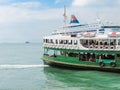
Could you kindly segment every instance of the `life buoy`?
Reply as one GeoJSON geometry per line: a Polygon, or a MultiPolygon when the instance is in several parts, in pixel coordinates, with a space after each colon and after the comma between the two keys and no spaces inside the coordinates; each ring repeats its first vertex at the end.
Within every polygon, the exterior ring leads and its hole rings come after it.
{"type": "Polygon", "coordinates": [[[103,62],[101,62],[99,63],[100,67],[104,67],[105,65],[105,63],[103,62]]]}
{"type": "Polygon", "coordinates": [[[110,65],[112,67],[116,67],[116,63],[115,62],[111,62],[110,65]]]}

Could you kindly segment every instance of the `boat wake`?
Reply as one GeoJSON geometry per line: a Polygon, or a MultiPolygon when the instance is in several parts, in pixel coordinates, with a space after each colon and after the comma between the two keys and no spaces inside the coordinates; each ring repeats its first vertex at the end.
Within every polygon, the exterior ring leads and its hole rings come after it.
{"type": "Polygon", "coordinates": [[[8,64],[2,64],[1,66],[0,64],[0,69],[18,69],[31,68],[37,68],[44,67],[48,67],[48,65],[41,65],[43,64],[37,65],[24,65],[14,64],[16,65],[8,64]]]}

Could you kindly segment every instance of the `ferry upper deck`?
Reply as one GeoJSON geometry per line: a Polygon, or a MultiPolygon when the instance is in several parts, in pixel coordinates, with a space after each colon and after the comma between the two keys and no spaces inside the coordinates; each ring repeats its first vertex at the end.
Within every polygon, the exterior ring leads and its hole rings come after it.
{"type": "Polygon", "coordinates": [[[120,50],[120,32],[110,32],[107,34],[100,34],[102,33],[97,34],[92,32],[83,32],[85,33],[75,34],[63,34],[55,35],[44,37],[44,47],[51,48],[55,48],[68,49],[89,50],[91,49],[96,50],[120,50]]]}

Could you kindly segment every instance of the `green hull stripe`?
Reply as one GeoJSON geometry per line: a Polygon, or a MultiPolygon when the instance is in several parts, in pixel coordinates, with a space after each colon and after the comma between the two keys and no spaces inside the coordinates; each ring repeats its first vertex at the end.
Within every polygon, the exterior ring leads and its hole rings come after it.
{"type": "Polygon", "coordinates": [[[120,54],[120,51],[115,50],[117,51],[113,50],[91,50],[93,49],[89,50],[80,50],[76,49],[78,50],[72,49],[68,49],[56,48],[52,48],[44,47],[45,49],[52,50],[64,51],[71,52],[77,52],[90,53],[95,53],[104,54],[102,53],[107,54],[105,53],[112,54],[120,54]]]}
{"type": "MultiPolygon", "coordinates": [[[[46,56],[44,55],[42,59],[46,61],[55,62],[56,63],[70,65],[75,66],[79,66],[92,67],[96,67],[96,68],[100,67],[99,64],[100,63],[92,62],[78,61],[77,58],[70,57],[58,56],[54,58],[55,57],[46,56]]],[[[108,69],[106,68],[110,69],[111,68],[116,69],[120,69],[120,67],[118,67],[120,65],[117,65],[117,67],[112,67],[108,64],[107,65],[106,63],[104,68],[108,69]]]]}

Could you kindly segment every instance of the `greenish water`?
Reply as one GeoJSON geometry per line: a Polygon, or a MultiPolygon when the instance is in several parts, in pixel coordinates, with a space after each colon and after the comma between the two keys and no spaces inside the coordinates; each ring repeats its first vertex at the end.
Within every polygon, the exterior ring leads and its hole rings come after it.
{"type": "Polygon", "coordinates": [[[43,63],[41,59],[43,52],[42,45],[40,44],[0,44],[0,90],[120,90],[120,74],[116,73],[112,73],[95,71],[86,71],[68,70],[55,68],[43,66],[43,63]]]}

